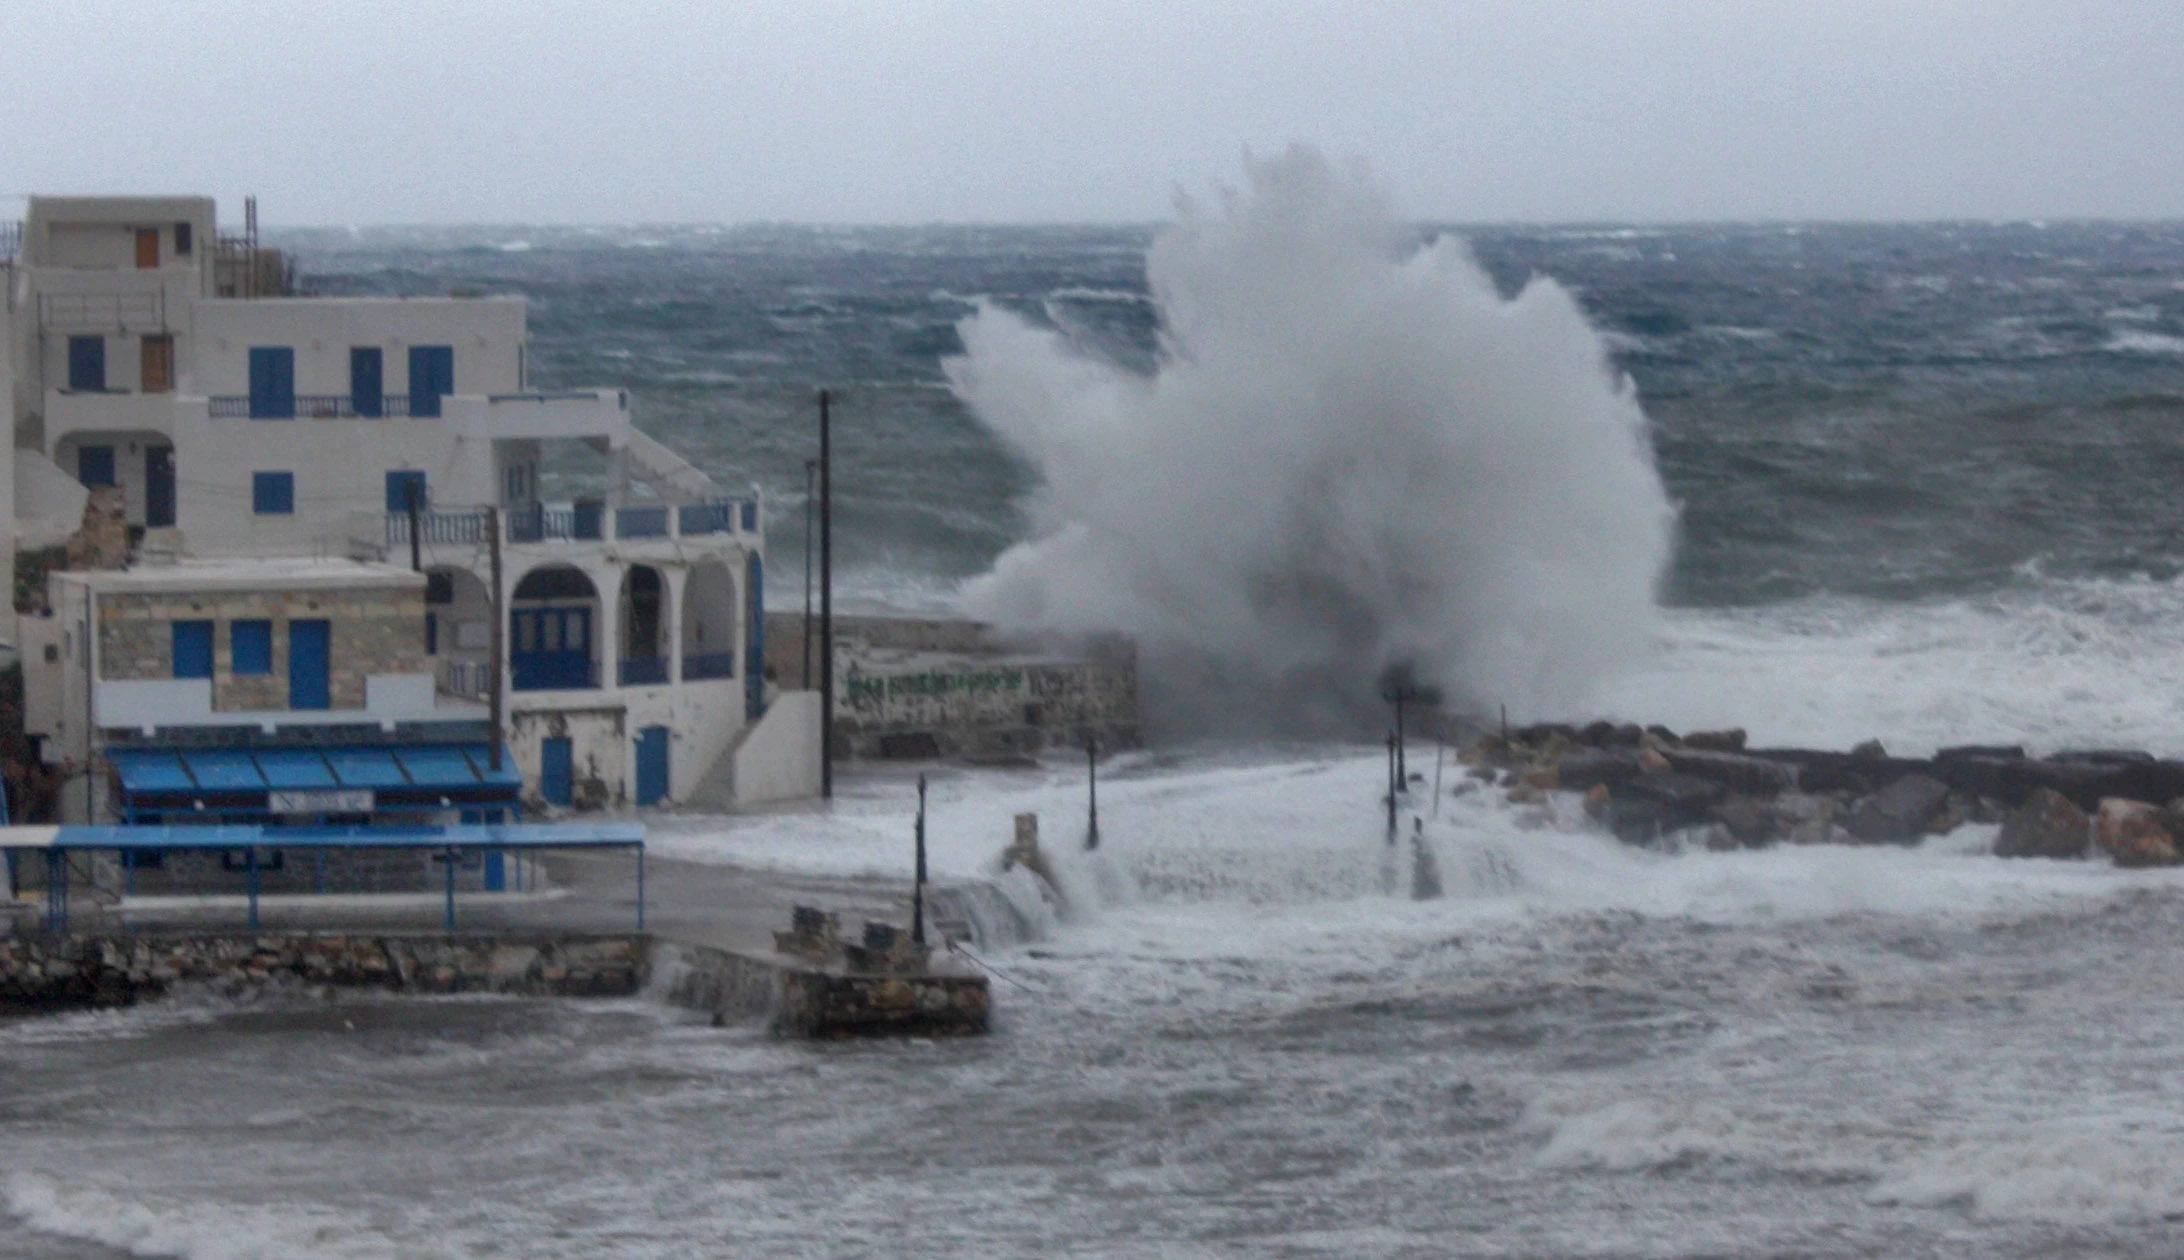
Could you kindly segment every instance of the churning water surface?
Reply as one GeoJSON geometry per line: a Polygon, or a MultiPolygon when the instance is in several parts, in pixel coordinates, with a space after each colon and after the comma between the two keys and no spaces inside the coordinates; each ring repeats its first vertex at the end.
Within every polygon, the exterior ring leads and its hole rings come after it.
{"type": "MultiPolygon", "coordinates": [[[[0,1027],[0,1202],[8,1254],[55,1256],[1314,1255],[1717,1256],[2175,1255],[2184,1198],[2175,951],[2184,887],[2174,874],[1990,858],[1977,828],[1909,850],[1818,848],[1671,856],[1629,850],[1561,819],[1448,796],[1427,829],[1450,895],[1418,904],[1385,892],[1378,753],[1326,743],[1173,748],[1116,767],[1099,864],[1069,863],[1077,909],[1055,918],[1014,887],[1040,938],[996,947],[998,1034],[974,1043],[807,1046],[705,1025],[658,1004],[276,998],[244,1006],[203,998],[0,1027]]],[[[1488,312],[1550,276],[1604,338],[1604,362],[1630,375],[1674,525],[1659,609],[1576,715],[1744,727],[1771,743],[2128,745],[2179,754],[2184,534],[2172,489],[2184,467],[2184,231],[2173,225],[1924,225],[1467,229],[1484,280],[1447,281],[1488,312]]],[[[530,295],[537,384],[628,386],[642,423],[725,480],[756,479],[769,494],[774,603],[795,602],[812,392],[839,389],[840,545],[856,605],[938,610],[1011,549],[1085,517],[1040,500],[1042,449],[984,426],[944,366],[1005,319],[1060,338],[1110,390],[1158,378],[1166,308],[1147,282],[1153,228],[518,229],[295,231],[282,236],[322,292],[434,294],[472,288],[530,295]]],[[[662,851],[755,870],[900,870],[906,785],[877,775],[828,816],[655,820],[662,851]]],[[[1073,817],[1078,788],[1062,773],[947,775],[936,790],[937,857],[950,879],[980,876],[1020,808],[1073,817]]],[[[1525,467],[1577,514],[1590,486],[1525,467]]]]}

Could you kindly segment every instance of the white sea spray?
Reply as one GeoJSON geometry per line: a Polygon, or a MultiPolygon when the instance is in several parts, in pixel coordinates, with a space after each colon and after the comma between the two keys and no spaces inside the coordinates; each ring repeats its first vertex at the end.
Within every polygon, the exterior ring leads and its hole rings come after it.
{"type": "Polygon", "coordinates": [[[1674,522],[1634,391],[1567,289],[1542,277],[1505,298],[1459,239],[1446,234],[1416,248],[1361,170],[1340,170],[1306,147],[1246,163],[1246,187],[1209,210],[1187,204],[1148,255],[1149,283],[1161,322],[1157,367],[1148,377],[1088,356],[1063,335],[988,304],[960,326],[967,354],[946,364],[951,385],[981,421],[1038,467],[1043,480],[1027,506],[1034,532],[961,593],[965,610],[1008,626],[1065,631],[1125,630],[1141,644],[1153,718],[1169,727],[1303,731],[1354,727],[1378,706],[1375,681],[1387,667],[1405,664],[1464,704],[1530,713],[1575,707],[1598,680],[1630,665],[1649,645],[1674,522]]]}

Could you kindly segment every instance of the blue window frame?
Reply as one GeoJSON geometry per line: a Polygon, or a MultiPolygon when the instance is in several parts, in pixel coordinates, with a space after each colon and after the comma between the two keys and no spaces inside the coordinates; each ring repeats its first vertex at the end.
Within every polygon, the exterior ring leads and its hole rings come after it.
{"type": "Polygon", "coordinates": [[[391,514],[405,513],[410,505],[410,495],[414,489],[417,507],[421,511],[429,508],[426,475],[423,471],[403,470],[392,470],[385,473],[386,511],[391,514]]]}
{"type": "Polygon", "coordinates": [[[269,675],[272,671],[272,650],[271,621],[262,619],[238,620],[231,623],[231,643],[232,673],[236,676],[269,675]]]}
{"type": "Polygon", "coordinates": [[[103,336],[76,335],[68,337],[69,367],[69,389],[77,391],[104,391],[106,387],[106,369],[105,340],[103,336]]]}
{"type": "Polygon", "coordinates": [[[292,515],[294,511],[294,481],[292,472],[258,472],[253,474],[253,513],[259,515],[292,515]]]}
{"type": "Polygon", "coordinates": [[[115,466],[115,448],[109,445],[87,445],[78,448],[78,480],[85,488],[117,485],[115,466]]]}
{"type": "Polygon", "coordinates": [[[178,620],[172,623],[172,676],[178,679],[211,678],[213,673],[213,623],[209,620],[178,620]]]}

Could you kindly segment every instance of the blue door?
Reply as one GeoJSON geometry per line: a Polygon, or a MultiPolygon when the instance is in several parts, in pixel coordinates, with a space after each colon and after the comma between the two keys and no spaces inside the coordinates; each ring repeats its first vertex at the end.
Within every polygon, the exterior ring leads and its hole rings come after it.
{"type": "Polygon", "coordinates": [[[115,448],[105,445],[87,445],[78,448],[78,479],[85,487],[112,486],[116,484],[115,465],[115,448]]]}
{"type": "Polygon", "coordinates": [[[383,355],[379,347],[353,347],[351,351],[350,374],[351,407],[357,416],[379,418],[384,413],[383,394],[383,355]]]}
{"type": "Polygon", "coordinates": [[[387,472],[385,478],[386,510],[390,515],[408,512],[414,493],[416,507],[422,512],[430,506],[426,491],[426,475],[423,471],[397,470],[387,472]]]}
{"type": "Polygon", "coordinates": [[[330,623],[326,619],[292,620],[289,624],[289,674],[290,708],[294,710],[324,710],[330,708],[329,676],[330,658],[330,623]]]}
{"type": "Polygon", "coordinates": [[[285,419],[295,417],[294,352],[291,347],[252,347],[249,352],[250,386],[249,412],[252,419],[285,419]]]}
{"type": "Polygon", "coordinates": [[[567,808],[573,801],[573,741],[566,737],[550,737],[543,740],[540,781],[540,794],[550,804],[567,808]]]}
{"type": "Polygon", "coordinates": [[[176,520],[176,486],[172,447],[151,446],[146,448],[145,465],[145,523],[148,528],[172,527],[176,520]]]}
{"type": "Polygon", "coordinates": [[[105,340],[102,336],[72,336],[68,338],[69,361],[69,389],[79,391],[104,391],[106,387],[105,340]]]}
{"type": "Polygon", "coordinates": [[[669,783],[669,731],[665,726],[653,726],[641,729],[636,745],[636,803],[640,806],[654,805],[667,798],[669,783]]]}
{"type": "Polygon", "coordinates": [[[746,624],[748,628],[746,669],[746,719],[756,721],[765,710],[763,575],[762,560],[756,553],[749,555],[747,571],[748,612],[746,624]]]}
{"type": "Polygon", "coordinates": [[[590,613],[586,608],[516,609],[512,614],[512,644],[510,659],[513,687],[518,690],[579,689],[595,686],[591,668],[590,613]]]}
{"type": "Polygon", "coordinates": [[[453,351],[451,346],[414,346],[409,349],[410,413],[413,417],[436,417],[441,415],[441,398],[454,391],[453,351]]]}

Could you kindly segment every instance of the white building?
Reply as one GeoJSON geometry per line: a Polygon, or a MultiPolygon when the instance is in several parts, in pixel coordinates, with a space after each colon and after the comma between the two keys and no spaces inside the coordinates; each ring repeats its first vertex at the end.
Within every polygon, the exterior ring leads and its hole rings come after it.
{"type": "MultiPolygon", "coordinates": [[[[437,696],[450,703],[481,703],[489,696],[494,603],[503,609],[505,737],[537,803],[577,808],[684,801],[698,795],[743,801],[817,791],[817,708],[806,694],[771,695],[763,682],[763,510],[754,490],[733,494],[632,425],[628,395],[613,389],[540,392],[528,387],[526,302],[519,298],[326,298],[293,296],[279,256],[220,234],[210,198],[34,198],[14,240],[0,234],[0,277],[6,281],[0,380],[12,402],[16,438],[0,488],[15,541],[49,541],[75,527],[87,487],[117,485],[137,544],[138,568],[177,560],[303,557],[381,562],[426,572],[425,648],[437,696]],[[574,466],[589,496],[547,502],[541,473],[574,466]],[[501,538],[501,589],[491,590],[493,521],[501,538]]],[[[25,618],[19,632],[32,713],[55,712],[68,627],[56,618],[25,618]]],[[[131,705],[131,739],[166,726],[193,740],[222,725],[177,710],[153,722],[131,705]]]]}

